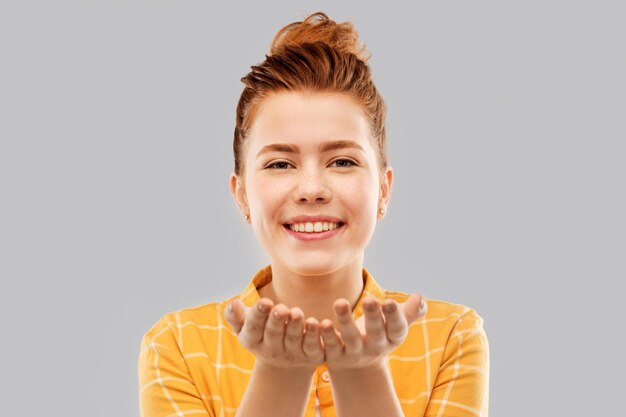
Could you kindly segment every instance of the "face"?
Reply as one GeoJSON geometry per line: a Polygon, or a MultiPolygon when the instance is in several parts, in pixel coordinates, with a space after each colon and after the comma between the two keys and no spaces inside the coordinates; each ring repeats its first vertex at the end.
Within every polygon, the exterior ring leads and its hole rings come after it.
{"type": "Polygon", "coordinates": [[[392,182],[392,169],[380,172],[368,122],[360,107],[349,96],[342,94],[281,92],[265,98],[252,123],[244,154],[244,172],[241,178],[231,175],[231,192],[243,213],[247,213],[256,236],[270,257],[272,265],[278,265],[300,275],[319,275],[331,273],[355,262],[362,262],[364,250],[372,235],[381,208],[386,209],[392,182]]]}

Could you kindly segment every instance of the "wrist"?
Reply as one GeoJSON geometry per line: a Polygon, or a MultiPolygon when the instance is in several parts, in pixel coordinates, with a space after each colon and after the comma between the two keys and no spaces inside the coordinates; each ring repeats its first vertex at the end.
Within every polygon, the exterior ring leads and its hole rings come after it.
{"type": "Polygon", "coordinates": [[[266,362],[258,361],[255,362],[254,372],[266,375],[270,375],[278,377],[291,379],[298,378],[312,378],[315,371],[315,367],[299,366],[301,367],[288,367],[280,366],[266,362]]]}
{"type": "Polygon", "coordinates": [[[328,364],[328,370],[331,375],[338,376],[354,377],[361,378],[388,372],[388,368],[384,357],[383,359],[373,362],[364,366],[358,367],[334,367],[328,364]]]}
{"type": "Polygon", "coordinates": [[[256,361],[248,385],[237,410],[236,416],[254,416],[258,417],[271,416],[303,416],[310,397],[313,377],[313,372],[305,368],[291,369],[256,361]],[[280,397],[280,401],[275,400],[280,397]]]}
{"type": "Polygon", "coordinates": [[[339,369],[329,370],[334,402],[338,415],[402,417],[403,413],[402,407],[396,393],[393,378],[385,360],[380,360],[361,368],[339,369]]]}

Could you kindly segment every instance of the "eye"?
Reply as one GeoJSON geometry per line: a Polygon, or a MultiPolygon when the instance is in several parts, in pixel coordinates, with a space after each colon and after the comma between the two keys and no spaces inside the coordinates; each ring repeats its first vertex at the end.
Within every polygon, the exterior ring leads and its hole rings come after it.
{"type": "Polygon", "coordinates": [[[277,169],[281,170],[288,169],[288,168],[291,164],[289,162],[285,161],[276,161],[272,163],[267,165],[265,168],[266,169],[277,169]]]}
{"type": "Polygon", "coordinates": [[[353,161],[349,159],[337,159],[331,163],[331,165],[336,164],[337,167],[345,167],[356,166],[357,164],[353,161]]]}

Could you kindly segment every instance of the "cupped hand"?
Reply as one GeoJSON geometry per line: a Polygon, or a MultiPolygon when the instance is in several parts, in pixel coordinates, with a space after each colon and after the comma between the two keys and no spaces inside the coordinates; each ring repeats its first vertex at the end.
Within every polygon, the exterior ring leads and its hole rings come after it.
{"type": "Polygon", "coordinates": [[[255,355],[258,364],[282,368],[297,368],[314,369],[324,362],[324,352],[320,341],[319,324],[315,318],[304,319],[304,315],[301,309],[296,307],[290,309],[283,304],[274,305],[272,301],[266,298],[262,298],[253,307],[246,307],[241,300],[236,299],[231,302],[225,313],[226,320],[237,334],[241,344],[255,355]]]}
{"type": "Polygon", "coordinates": [[[408,333],[408,326],[426,313],[426,303],[421,308],[422,298],[419,294],[412,294],[406,302],[399,304],[393,300],[386,300],[381,303],[373,297],[369,296],[365,297],[362,302],[364,314],[355,321],[352,317],[348,301],[344,299],[337,299],[333,305],[335,316],[338,324],[336,328],[331,320],[325,318],[320,324],[325,353],[325,361],[330,371],[351,370],[363,369],[373,365],[379,365],[389,353],[404,341],[408,333]]]}

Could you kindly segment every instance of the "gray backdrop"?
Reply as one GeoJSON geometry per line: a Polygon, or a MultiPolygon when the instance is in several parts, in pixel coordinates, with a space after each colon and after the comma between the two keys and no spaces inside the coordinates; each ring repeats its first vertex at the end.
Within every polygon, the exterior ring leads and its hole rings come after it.
{"type": "Polygon", "coordinates": [[[622,312],[626,294],[625,146],[626,132],[626,4],[622,1],[445,1],[392,3],[352,1],[212,2],[206,1],[12,1],[0,3],[0,253],[2,337],[2,416],[138,416],[138,394],[136,363],[141,336],[161,315],[173,310],[219,300],[239,292],[267,259],[237,211],[228,190],[235,108],[242,86],[240,78],[262,60],[277,29],[320,9],[339,21],[352,20],[371,51],[374,78],[389,106],[389,158],[396,174],[389,215],[379,226],[366,255],[366,265],[384,287],[468,305],[484,317],[491,348],[491,416],[610,415],[622,408],[625,366],[622,312]]]}

